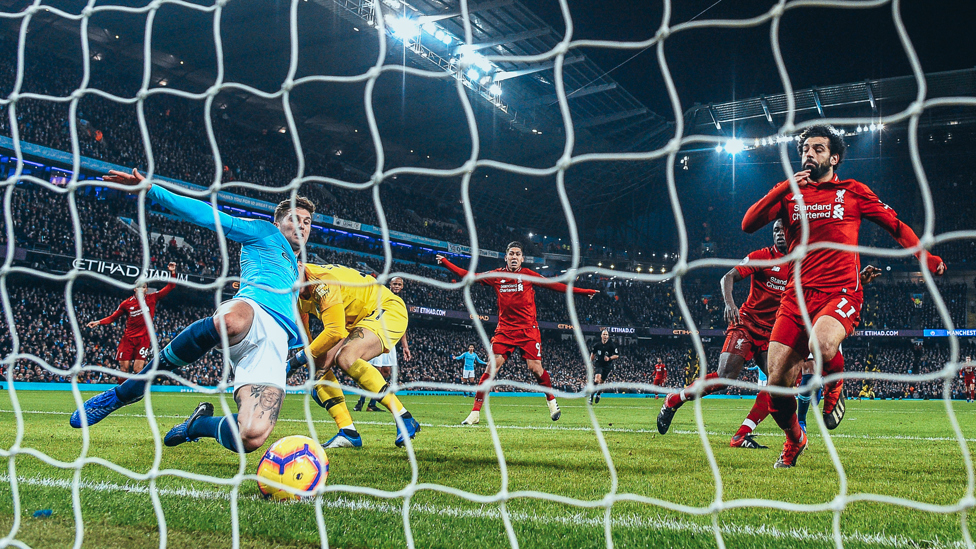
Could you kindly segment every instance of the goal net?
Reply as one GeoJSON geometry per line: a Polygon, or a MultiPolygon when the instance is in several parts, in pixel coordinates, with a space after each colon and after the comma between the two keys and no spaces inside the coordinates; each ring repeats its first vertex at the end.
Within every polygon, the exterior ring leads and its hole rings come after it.
{"type": "MultiPolygon", "coordinates": [[[[936,310],[948,343],[945,360],[923,372],[849,371],[824,377],[819,352],[811,388],[833,381],[898,384],[900,391],[935,382],[945,409],[925,409],[943,422],[943,435],[914,437],[910,420],[875,437],[863,420],[856,435],[828,430],[816,409],[808,430],[820,457],[807,473],[770,476],[771,454],[758,463],[720,452],[727,439],[709,416],[713,399],[692,402],[694,427],[663,440],[652,426],[660,401],[629,400],[621,413],[633,420],[622,428],[587,400],[597,391],[585,325],[612,325],[627,299],[590,306],[572,295],[536,298],[565,309],[568,356],[581,364],[579,383],[557,378],[549,391],[513,363],[479,388],[489,391],[477,437],[437,411],[466,412],[473,386],[400,363],[392,369],[388,391],[410,398],[439,391],[418,415],[424,431],[399,454],[385,449],[367,459],[331,451],[332,474],[310,501],[280,507],[258,500],[255,453],[233,458],[208,440],[175,454],[162,443],[165,427],[183,420],[170,404],[210,399],[227,418],[236,412],[231,362],[219,352],[177,372],[149,371],[157,386],[142,403],[126,409],[124,429],[110,423],[70,432],[64,417],[86,400],[95,384],[112,385],[137,374],[116,369],[112,348],[122,328],[94,334],[88,322],[108,315],[136,287],[169,283],[166,264],[177,263],[176,302],[155,322],[145,313],[151,336],[150,364],[165,342],[234,294],[240,283],[239,244],[185,224],[147,199],[145,187],[127,201],[97,177],[108,170],[140,168],[151,182],[242,217],[269,218],[268,204],[309,195],[322,209],[318,236],[300,251],[303,263],[333,262],[375,272],[378,283],[404,278],[416,318],[445,314],[444,300],[462,305],[472,332],[447,339],[411,327],[434,344],[414,353],[457,354],[474,342],[479,354],[491,349],[493,296],[477,284],[505,253],[507,208],[523,199],[544,219],[564,223],[567,238],[527,248],[528,267],[541,270],[547,261],[566,261],[551,278],[574,287],[641,287],[626,295],[673,301],[665,328],[683,338],[666,344],[689,350],[700,381],[717,366],[706,331],[724,328],[714,318],[703,328],[700,272],[737,266],[740,255],[702,252],[692,242],[680,174],[690,155],[717,147],[732,154],[728,128],[708,132],[690,118],[673,76],[689,69],[668,64],[668,42],[702,29],[766,29],[782,92],[781,112],[772,114],[765,98],[758,102],[772,126],[737,143],[744,149],[775,148],[783,180],[795,173],[795,135],[817,122],[847,129],[902,126],[921,206],[921,250],[976,240],[976,229],[936,233],[936,206],[920,150],[926,117],[936,110],[976,108],[976,98],[958,93],[933,98],[897,1],[782,1],[751,18],[674,20],[670,1],[643,40],[577,39],[573,5],[560,0],[561,31],[529,29],[542,21],[517,2],[404,2],[400,0],[295,0],[275,4],[171,1],[74,4],[36,1],[1,4],[3,86],[3,242],[0,284],[3,318],[0,454],[7,465],[0,494],[0,546],[102,546],[135,532],[161,547],[230,540],[235,548],[273,539],[322,546],[540,546],[565,540],[579,546],[757,545],[974,547],[967,516],[975,503],[971,421],[958,417],[952,396],[965,366],[960,329],[934,278],[919,260],[925,305],[936,310]],[[839,18],[854,10],[886,10],[910,65],[915,98],[895,113],[809,119],[830,98],[795,91],[781,45],[809,39],[782,32],[784,17],[815,8],[839,18]],[[602,178],[639,178],[645,169],[664,182],[662,192],[644,199],[669,204],[677,238],[669,261],[631,271],[593,260],[590,243],[580,239],[578,212],[586,188],[598,194],[602,178]],[[584,52],[655,55],[669,103],[663,133],[652,134],[625,121],[648,112],[628,93],[633,109],[581,118],[578,103],[620,86],[605,73],[567,72],[573,66],[594,67],[584,52]],[[551,392],[563,403],[563,421],[549,426],[523,422],[519,404],[506,404],[508,391],[551,392]],[[388,130],[398,109],[409,105],[429,117],[430,136],[412,149],[388,130]],[[464,218],[440,226],[402,204],[426,204],[409,186],[423,179],[422,194],[459,204],[464,218]],[[559,135],[536,164],[505,161],[518,142],[559,135]],[[415,258],[432,259],[428,242],[455,243],[435,249],[472,274],[454,279],[415,258]],[[913,468],[928,460],[946,467],[946,478],[913,478],[913,468]],[[70,388],[47,402],[34,395],[39,381],[70,388]],[[873,467],[878,482],[850,481],[851,468],[873,467]],[[444,103],[417,97],[434,86],[453,91],[444,103]],[[890,452],[900,440],[912,445],[906,463],[890,452]],[[524,21],[503,21],[492,10],[506,5],[524,21]],[[486,38],[486,26],[510,29],[506,40],[486,38]],[[37,524],[48,516],[54,539],[38,534],[37,524]],[[511,95],[507,85],[522,77],[535,79],[511,95]],[[548,120],[527,106],[556,105],[548,120]],[[531,41],[535,50],[500,47],[513,41],[531,41]],[[317,116],[317,102],[330,101],[331,116],[317,116]],[[319,55],[356,58],[328,66],[319,55]],[[884,489],[901,482],[918,484],[918,490],[884,489]],[[430,231],[409,241],[405,226],[430,231]],[[446,152],[448,142],[464,144],[462,155],[446,152]],[[538,433],[551,447],[530,450],[538,433]],[[860,438],[866,446],[854,458],[848,453],[860,438]],[[205,520],[223,521],[228,527],[208,530],[205,520]],[[919,535],[914,537],[910,524],[925,516],[919,535]],[[401,82],[402,95],[388,93],[392,81],[401,82]],[[267,60],[269,69],[245,70],[267,60]],[[930,455],[919,444],[939,445],[930,455]],[[633,148],[618,147],[624,134],[633,148]]],[[[324,442],[334,427],[310,396],[315,379],[293,371],[285,410],[273,437],[302,433],[324,442]]],[[[675,391],[642,377],[605,382],[601,391],[649,395],[675,391]]],[[[873,258],[903,260],[915,254],[881,239],[857,250],[873,258]]],[[[722,381],[735,393],[750,395],[761,387],[753,379],[722,381]]],[[[811,248],[804,218],[802,239],[787,259],[801,261],[811,248]]],[[[369,394],[338,373],[350,400],[369,394]]],[[[722,128],[712,106],[695,110],[722,128]]],[[[391,427],[386,415],[359,425],[391,427]]]]}

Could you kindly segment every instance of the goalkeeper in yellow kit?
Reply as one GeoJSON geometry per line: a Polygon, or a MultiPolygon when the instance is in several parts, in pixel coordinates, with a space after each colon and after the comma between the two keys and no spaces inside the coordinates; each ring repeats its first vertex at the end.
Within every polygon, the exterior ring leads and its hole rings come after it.
{"type": "MultiPolygon", "coordinates": [[[[322,320],[323,331],[311,341],[309,348],[318,375],[312,398],[332,415],[339,429],[338,434],[324,444],[324,448],[362,447],[362,439],[356,430],[332,368],[338,364],[363,390],[381,394],[388,386],[381,373],[367,361],[392,349],[405,333],[408,322],[407,310],[403,300],[373,278],[350,268],[338,265],[321,265],[305,264],[306,285],[299,294],[298,307],[310,339],[309,314],[322,320]]],[[[402,420],[403,429],[398,424],[395,444],[402,447],[406,437],[413,438],[422,428],[393,394],[387,394],[380,403],[402,420]]],[[[304,350],[290,360],[289,368],[294,368],[307,362],[304,350]]]]}

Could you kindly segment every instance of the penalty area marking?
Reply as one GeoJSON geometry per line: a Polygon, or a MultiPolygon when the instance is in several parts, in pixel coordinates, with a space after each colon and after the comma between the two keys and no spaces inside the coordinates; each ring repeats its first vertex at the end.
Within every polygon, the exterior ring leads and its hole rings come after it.
{"type": "MultiPolygon", "coordinates": [[[[610,516],[611,528],[666,530],[676,532],[690,532],[703,535],[714,535],[712,527],[676,518],[656,516],[652,517],[627,513],[610,516]]],[[[724,535],[756,537],[768,537],[780,540],[805,541],[831,543],[835,540],[831,533],[812,532],[802,527],[786,530],[768,526],[741,526],[733,524],[722,524],[721,531],[724,535]]],[[[410,513],[438,517],[499,520],[502,516],[496,509],[483,507],[476,509],[426,504],[410,504],[410,513]]],[[[509,511],[510,518],[517,522],[531,522],[547,525],[602,528],[605,520],[577,513],[567,516],[550,516],[509,511]]],[[[402,505],[337,495],[334,499],[323,499],[323,507],[330,509],[398,514],[403,513],[402,505]]],[[[918,548],[921,541],[898,535],[857,533],[842,534],[843,541],[890,547],[918,548]]],[[[189,498],[199,500],[231,500],[227,491],[205,490],[190,488],[156,488],[156,493],[162,497],[189,498]]],[[[132,494],[151,494],[150,488],[141,484],[127,484],[81,481],[78,488],[98,492],[124,492],[132,494]]],[[[73,482],[65,479],[33,476],[18,478],[18,485],[70,490],[73,482]]],[[[925,540],[924,546],[934,549],[965,547],[965,543],[961,541],[947,543],[936,540],[925,540]]],[[[238,496],[238,500],[260,501],[259,496],[238,496]]],[[[10,475],[0,473],[0,483],[9,484],[10,475]]],[[[293,502],[285,505],[307,505],[309,502],[293,502]]]]}

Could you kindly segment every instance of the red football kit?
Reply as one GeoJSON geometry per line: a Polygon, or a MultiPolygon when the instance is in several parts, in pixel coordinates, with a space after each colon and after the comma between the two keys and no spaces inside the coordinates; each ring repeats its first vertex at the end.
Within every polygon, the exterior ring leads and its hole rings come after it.
{"type": "MultiPolygon", "coordinates": [[[[117,350],[116,361],[125,361],[137,359],[142,360],[146,359],[151,348],[151,342],[146,324],[143,315],[143,309],[135,296],[131,296],[122,302],[116,310],[109,316],[98,321],[102,325],[109,324],[123,316],[127,317],[125,329],[117,350]]],[[[154,318],[156,308],[158,300],[164,297],[175,288],[175,283],[169,283],[163,288],[156,292],[143,296],[147,308],[149,317],[154,318]]]]}
{"type": "MultiPolygon", "coordinates": [[[[824,182],[809,182],[800,188],[805,205],[801,207],[786,181],[777,184],[767,195],[748,210],[742,222],[742,229],[750,234],[776,219],[783,220],[790,251],[794,250],[801,240],[801,218],[806,218],[809,225],[809,245],[826,242],[857,246],[861,219],[868,219],[889,232],[902,247],[909,248],[916,246],[919,241],[913,230],[898,219],[894,210],[884,203],[864,184],[854,180],[842,180],[835,174],[831,180],[824,182]]],[[[858,324],[863,297],[859,274],[860,270],[859,254],[855,251],[813,247],[801,261],[800,272],[804,300],[813,323],[821,316],[830,316],[840,321],[849,336],[858,324]]],[[[786,345],[803,355],[808,353],[808,339],[799,309],[793,278],[790,275],[770,339],[786,345]]],[[[928,255],[927,267],[934,273],[943,261],[938,256],[928,255]]]]}
{"type": "Polygon", "coordinates": [[[967,387],[976,383],[976,367],[969,366],[962,369],[961,374],[963,377],[963,383],[967,387]]]}
{"type": "Polygon", "coordinates": [[[774,246],[757,250],[747,255],[735,269],[742,278],[751,277],[750,293],[746,301],[739,309],[740,322],[729,326],[722,352],[740,356],[746,361],[752,360],[754,353],[768,351],[770,336],[785,289],[792,275],[792,263],[783,263],[778,265],[762,266],[755,265],[757,261],[781,259],[784,255],[774,246]]]}
{"type": "MultiPolygon", "coordinates": [[[[537,273],[524,267],[514,272],[503,267],[489,272],[498,274],[502,276],[482,279],[479,282],[494,289],[498,297],[498,322],[492,342],[492,352],[507,359],[516,348],[521,348],[523,356],[526,360],[541,360],[541,337],[537,322],[534,287],[538,285],[552,290],[564,292],[568,289],[567,285],[557,282],[524,280],[524,277],[542,277],[537,273]]],[[[453,273],[461,277],[467,275],[468,271],[457,266],[444,259],[441,263],[453,273]]],[[[596,294],[596,290],[574,288],[573,293],[589,295],[596,294]]]]}
{"type": "Polygon", "coordinates": [[[658,386],[662,386],[666,383],[667,375],[667,369],[665,364],[659,362],[654,366],[655,374],[653,384],[658,386]]]}

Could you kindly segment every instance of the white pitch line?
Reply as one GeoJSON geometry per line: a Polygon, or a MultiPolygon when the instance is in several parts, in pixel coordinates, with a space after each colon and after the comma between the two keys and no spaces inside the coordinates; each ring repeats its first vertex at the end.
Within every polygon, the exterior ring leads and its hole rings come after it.
{"type": "MultiPolygon", "coordinates": [[[[666,530],[680,532],[691,532],[703,535],[714,535],[711,527],[676,518],[656,516],[652,517],[629,513],[611,516],[611,528],[666,530]]],[[[725,524],[720,527],[724,535],[756,537],[769,537],[780,540],[809,541],[833,543],[832,533],[810,531],[803,528],[784,530],[768,526],[744,526],[725,524]]],[[[564,516],[552,516],[509,511],[509,516],[515,522],[532,522],[548,525],[602,528],[605,520],[580,513],[564,516]]],[[[493,508],[466,509],[460,507],[413,504],[409,508],[411,514],[416,514],[465,519],[501,519],[501,513],[493,508]]],[[[402,514],[402,505],[338,496],[333,499],[323,499],[323,508],[396,514],[402,514]]],[[[918,548],[921,541],[898,535],[869,534],[857,533],[842,534],[843,541],[898,548],[918,548]]],[[[229,492],[188,488],[157,488],[156,492],[159,496],[208,500],[231,500],[229,492]]],[[[78,488],[99,492],[123,492],[135,494],[151,494],[151,489],[143,484],[127,484],[81,481],[78,488]]],[[[70,490],[73,484],[70,480],[36,476],[18,478],[19,485],[70,490]]],[[[962,541],[948,543],[926,540],[922,544],[933,549],[966,547],[962,541]]],[[[258,496],[239,496],[237,500],[260,501],[258,496]]],[[[0,483],[9,484],[10,476],[0,473],[0,483]]],[[[308,505],[310,502],[292,502],[296,505],[308,505]]]]}
{"type": "MultiPolygon", "coordinates": [[[[831,438],[866,440],[887,440],[910,441],[943,442],[957,442],[956,437],[925,437],[894,435],[855,435],[838,433],[830,434],[831,438]]],[[[578,432],[594,432],[592,427],[535,426],[529,425],[501,425],[495,424],[496,429],[501,430],[559,431],[578,432]]],[[[622,433],[658,435],[658,431],[654,429],[632,429],[626,428],[604,427],[600,432],[609,433],[622,433]]],[[[454,424],[437,424],[420,422],[423,427],[432,427],[458,429],[476,430],[480,428],[466,425],[454,424]]],[[[25,414],[57,415],[68,416],[67,412],[20,410],[25,414]]],[[[676,429],[668,433],[674,435],[691,435],[698,436],[698,431],[676,429]]],[[[379,421],[356,421],[355,423],[366,425],[394,425],[392,420],[387,422],[379,421]]],[[[186,419],[185,415],[171,415],[153,414],[156,419],[186,419]]],[[[130,418],[147,418],[146,414],[122,414],[116,413],[111,417],[130,418]]],[[[278,422],[299,423],[306,423],[305,419],[278,418],[278,422]]],[[[706,431],[706,436],[727,436],[731,437],[731,433],[711,431],[706,431]]],[[[314,424],[333,424],[329,419],[313,420],[314,424]]],[[[823,437],[820,433],[812,431],[808,434],[812,438],[823,437]]],[[[777,432],[759,434],[759,436],[778,436],[777,432]]],[[[0,409],[0,413],[14,413],[14,410],[0,409]]],[[[965,438],[966,442],[976,443],[976,438],[965,438]]]]}

